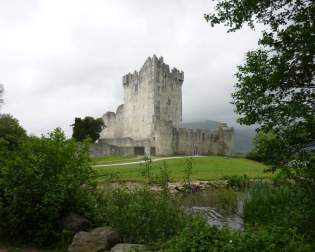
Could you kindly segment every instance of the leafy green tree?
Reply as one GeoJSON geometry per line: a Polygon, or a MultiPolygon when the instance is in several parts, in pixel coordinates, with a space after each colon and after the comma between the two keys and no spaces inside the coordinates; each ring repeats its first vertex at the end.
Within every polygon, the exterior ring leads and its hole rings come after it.
{"type": "Polygon", "coordinates": [[[294,178],[298,186],[304,190],[303,200],[305,221],[305,229],[309,227],[306,233],[315,235],[314,227],[315,223],[315,153],[309,146],[315,143],[315,16],[315,0],[219,0],[216,5],[213,13],[205,14],[205,18],[211,25],[224,24],[229,27],[228,31],[232,32],[237,30],[247,23],[252,29],[257,24],[263,24],[264,30],[258,44],[258,49],[247,53],[245,63],[239,67],[236,75],[237,81],[235,87],[235,91],[232,95],[236,110],[239,115],[239,123],[249,125],[255,124],[259,126],[259,131],[265,133],[272,132],[275,138],[271,141],[263,141],[258,148],[272,166],[273,170],[280,169],[291,178],[294,178]]]}
{"type": "Polygon", "coordinates": [[[12,117],[11,115],[7,114],[0,114],[0,140],[2,144],[6,146],[7,149],[12,150],[16,149],[20,146],[22,141],[26,138],[26,133],[24,129],[20,126],[18,120],[12,117]]]}
{"type": "MultiPolygon", "coordinates": [[[[10,239],[32,242],[36,244],[50,244],[59,240],[62,233],[62,227],[61,222],[62,218],[70,212],[76,212],[91,218],[95,218],[94,209],[96,202],[95,188],[91,179],[92,170],[89,159],[88,146],[86,143],[79,143],[72,139],[67,140],[64,134],[59,128],[48,135],[50,136],[34,137],[25,137],[19,144],[19,148],[9,148],[4,137],[0,138],[0,225],[1,235],[10,239]]],[[[12,128],[15,129],[17,125],[13,124],[12,128]]]]}
{"type": "Polygon", "coordinates": [[[277,155],[281,150],[281,146],[277,138],[277,135],[270,131],[266,133],[262,131],[257,133],[253,141],[254,145],[254,147],[247,156],[247,158],[266,163],[266,164],[270,164],[272,162],[269,160],[275,160],[279,157],[277,155]]]}
{"type": "Polygon", "coordinates": [[[88,138],[90,138],[93,142],[99,138],[100,137],[100,133],[105,126],[103,121],[102,118],[98,118],[94,119],[93,117],[86,116],[88,117],[82,118],[84,119],[79,118],[75,118],[75,122],[72,126],[73,128],[73,132],[72,137],[78,141],[82,141],[88,138]]]}
{"type": "Polygon", "coordinates": [[[212,26],[222,23],[229,27],[229,31],[235,31],[241,28],[246,23],[254,29],[255,23],[262,23],[265,28],[259,41],[259,49],[247,53],[245,64],[238,67],[236,89],[233,95],[236,111],[239,115],[239,122],[247,125],[258,124],[263,132],[273,131],[281,148],[274,148],[274,155],[270,156],[274,168],[281,167],[290,167],[295,176],[301,178],[311,174],[307,173],[311,170],[310,156],[314,154],[305,151],[305,147],[315,141],[315,46],[314,26],[315,14],[315,0],[272,0],[268,1],[262,0],[220,0],[216,5],[214,13],[205,14],[206,19],[212,26]],[[302,161],[295,165],[294,160],[302,161]]]}

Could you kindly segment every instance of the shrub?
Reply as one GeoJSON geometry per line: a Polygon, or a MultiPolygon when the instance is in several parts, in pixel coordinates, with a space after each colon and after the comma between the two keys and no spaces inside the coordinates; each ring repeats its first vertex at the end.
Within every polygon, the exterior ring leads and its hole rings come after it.
{"type": "Polygon", "coordinates": [[[152,173],[152,161],[151,157],[145,156],[144,155],[143,163],[140,164],[141,170],[141,174],[145,179],[147,184],[154,184],[156,182],[155,179],[155,178],[152,173]]]}
{"type": "Polygon", "coordinates": [[[245,202],[244,216],[246,223],[263,225],[270,224],[277,224],[282,226],[293,225],[299,222],[300,217],[299,208],[296,200],[298,200],[299,196],[299,192],[295,186],[289,185],[282,185],[278,187],[275,187],[267,183],[259,182],[252,186],[249,191],[249,196],[245,202]]]}
{"type": "Polygon", "coordinates": [[[305,242],[303,235],[299,234],[295,228],[282,227],[274,225],[259,228],[255,227],[249,228],[239,234],[239,241],[235,250],[233,251],[244,252],[242,251],[272,252],[276,251],[297,252],[309,252],[314,251],[314,247],[312,245],[305,242]]]}
{"type": "Polygon", "coordinates": [[[183,226],[186,219],[186,214],[177,205],[175,201],[171,199],[169,195],[162,192],[153,192],[146,188],[145,188],[134,191],[120,190],[120,189],[105,193],[103,205],[100,211],[103,214],[105,223],[118,229],[123,236],[125,240],[129,242],[148,243],[165,240],[176,234],[183,226]]]}
{"type": "Polygon", "coordinates": [[[212,251],[233,251],[234,244],[230,243],[235,241],[235,234],[226,228],[220,229],[214,226],[208,225],[206,221],[200,217],[196,217],[191,219],[190,223],[186,225],[178,235],[164,244],[162,246],[162,251],[212,251]]]}
{"type": "Polygon", "coordinates": [[[236,190],[244,190],[248,188],[250,183],[250,181],[247,175],[240,176],[238,175],[235,175],[231,176],[224,176],[223,179],[228,181],[227,182],[228,187],[229,187],[236,190]]]}
{"type": "Polygon", "coordinates": [[[191,179],[193,164],[193,159],[191,158],[189,158],[185,160],[185,164],[184,167],[185,165],[184,174],[184,184],[185,186],[190,188],[191,186],[191,179]]]}
{"type": "Polygon", "coordinates": [[[0,228],[7,237],[20,240],[29,241],[39,244],[49,244],[58,240],[62,231],[61,220],[63,216],[72,211],[94,218],[93,209],[96,203],[93,191],[93,185],[90,181],[91,170],[87,144],[79,144],[72,140],[67,140],[60,129],[57,129],[47,137],[43,136],[41,138],[33,137],[26,138],[21,145],[19,150],[10,151],[5,144],[0,144],[1,152],[8,154],[0,157],[0,228]]]}
{"type": "Polygon", "coordinates": [[[310,252],[314,250],[309,245],[304,242],[303,236],[297,234],[295,230],[291,228],[272,227],[258,228],[249,228],[242,232],[238,232],[232,231],[226,228],[220,228],[208,225],[205,220],[197,217],[192,219],[192,221],[175,237],[162,245],[162,251],[187,251],[228,252],[242,252],[246,251],[269,252],[279,251],[296,252],[310,252]]]}

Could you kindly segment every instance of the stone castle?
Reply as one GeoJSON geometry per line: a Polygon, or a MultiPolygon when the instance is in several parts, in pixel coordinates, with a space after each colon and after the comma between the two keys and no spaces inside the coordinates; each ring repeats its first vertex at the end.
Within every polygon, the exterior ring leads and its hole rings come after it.
{"type": "Polygon", "coordinates": [[[162,57],[158,58],[154,55],[146,60],[139,72],[135,71],[124,76],[123,75],[124,103],[117,108],[116,113],[112,112],[108,112],[103,115],[103,119],[106,127],[101,133],[100,139],[91,146],[91,151],[94,156],[100,156],[116,154],[129,155],[159,155],[163,156],[170,155],[184,155],[231,154],[233,139],[233,128],[229,128],[225,123],[216,129],[211,130],[207,129],[190,129],[181,127],[182,121],[182,86],[184,79],[184,73],[174,68],[170,70],[169,65],[165,64],[162,57]]]}

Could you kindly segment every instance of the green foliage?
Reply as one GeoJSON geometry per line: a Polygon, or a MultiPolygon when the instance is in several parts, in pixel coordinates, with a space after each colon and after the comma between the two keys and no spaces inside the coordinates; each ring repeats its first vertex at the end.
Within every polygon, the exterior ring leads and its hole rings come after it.
{"type": "Polygon", "coordinates": [[[142,169],[141,171],[141,175],[145,178],[146,182],[146,183],[150,184],[154,183],[154,178],[152,174],[152,161],[151,157],[149,157],[145,156],[143,160],[145,162],[142,164],[140,164],[140,166],[142,169]]]}
{"type": "Polygon", "coordinates": [[[103,121],[102,118],[93,119],[95,118],[88,116],[82,119],[80,118],[75,118],[75,122],[72,126],[73,128],[73,132],[72,137],[78,141],[82,141],[88,138],[90,138],[93,142],[97,140],[100,136],[101,131],[105,126],[103,121]]]}
{"type": "Polygon", "coordinates": [[[294,195],[293,189],[288,186],[273,187],[272,185],[266,183],[260,182],[252,186],[249,191],[249,196],[245,203],[244,216],[246,223],[258,224],[262,225],[271,224],[275,224],[288,225],[288,221],[292,220],[292,215],[297,207],[291,208],[293,206],[292,202],[294,195]]]}
{"type": "Polygon", "coordinates": [[[192,170],[193,166],[193,162],[192,158],[189,158],[185,160],[185,162],[184,167],[185,165],[184,174],[184,182],[185,186],[189,186],[190,188],[191,180],[192,170]]]}
{"type": "MultiPolygon", "coordinates": [[[[67,140],[60,129],[57,129],[48,135],[50,136],[34,137],[27,137],[20,142],[18,149],[11,150],[9,145],[1,144],[0,149],[1,153],[8,153],[4,156],[0,155],[0,228],[6,237],[17,240],[21,240],[31,242],[38,244],[50,244],[61,238],[62,229],[61,224],[61,220],[63,216],[72,211],[82,214],[92,219],[95,217],[93,208],[96,204],[93,185],[90,181],[91,170],[88,152],[88,145],[85,143],[78,143],[73,140],[67,140]]],[[[13,124],[12,128],[15,129],[17,125],[13,124]]],[[[2,143],[4,138],[0,138],[2,143]]]]}
{"type": "MultiPolygon", "coordinates": [[[[292,0],[284,1],[273,0],[269,1],[259,0],[254,1],[230,0],[223,0],[218,2],[215,8],[215,13],[206,14],[205,18],[213,25],[223,23],[230,27],[230,32],[241,28],[243,24],[247,23],[253,28],[255,22],[264,24],[265,29],[259,42],[260,48],[255,51],[248,52],[245,64],[238,67],[236,89],[233,95],[234,103],[236,107],[236,112],[240,115],[239,122],[247,125],[258,124],[261,131],[267,134],[271,131],[275,136],[275,141],[268,142],[268,152],[264,151],[263,155],[268,155],[268,162],[272,164],[274,169],[281,167],[293,171],[291,176],[315,178],[308,172],[312,169],[309,162],[311,153],[305,151],[305,145],[315,142],[315,103],[315,85],[314,81],[315,73],[315,46],[314,28],[315,10],[315,2],[311,0],[296,1],[292,0]],[[300,160],[304,164],[304,168],[300,165],[292,165],[292,161],[300,160]]],[[[313,187],[315,183],[311,183],[308,187],[313,187]]]]}
{"type": "Polygon", "coordinates": [[[21,144],[26,137],[26,133],[24,129],[19,125],[18,120],[17,120],[10,115],[6,114],[0,114],[0,142],[1,146],[7,150],[12,151],[18,149],[21,145],[21,144]]]}
{"type": "Polygon", "coordinates": [[[228,212],[229,213],[233,212],[236,213],[238,212],[238,203],[240,199],[241,195],[236,191],[228,189],[219,189],[215,191],[216,195],[216,198],[214,199],[215,203],[214,205],[218,207],[218,208],[228,212]]]}
{"type": "Polygon", "coordinates": [[[295,230],[290,228],[271,227],[256,229],[249,228],[242,232],[234,232],[226,228],[220,228],[208,225],[205,220],[198,218],[193,218],[191,222],[175,237],[165,243],[162,247],[162,251],[187,251],[228,252],[242,252],[246,251],[269,252],[279,251],[296,252],[298,251],[309,252],[313,251],[310,245],[306,244],[304,241],[303,236],[297,234],[295,230]]]}
{"type": "MultiPolygon", "coordinates": [[[[205,18],[213,25],[222,24],[229,26],[229,31],[239,30],[246,23],[254,29],[255,22],[263,24],[265,29],[259,42],[258,50],[248,52],[246,56],[246,62],[238,68],[236,75],[237,81],[235,87],[235,91],[232,95],[236,110],[239,115],[239,123],[248,125],[257,124],[261,133],[257,137],[256,149],[250,156],[262,160],[271,165],[272,170],[281,169],[282,173],[295,181],[296,190],[302,191],[301,200],[295,201],[301,203],[292,206],[294,210],[299,205],[304,216],[304,227],[314,226],[308,230],[314,234],[315,214],[315,155],[314,151],[305,147],[315,143],[315,60],[315,40],[314,31],[315,9],[315,0],[291,0],[283,1],[273,0],[269,1],[261,0],[252,1],[248,0],[221,0],[216,3],[215,13],[206,14],[205,18]]],[[[285,206],[290,205],[291,200],[281,191],[274,191],[276,199],[272,197],[262,199],[269,201],[276,204],[277,199],[282,197],[289,201],[287,205],[279,199],[285,206]]],[[[283,214],[290,216],[291,209],[283,214]]],[[[262,213],[266,213],[267,209],[259,209],[262,213]]]]}
{"type": "Polygon", "coordinates": [[[224,176],[223,179],[226,180],[227,180],[228,187],[235,190],[244,190],[248,188],[249,188],[250,182],[249,177],[246,175],[241,176],[235,175],[231,175],[233,176],[224,176]]]}
{"type": "Polygon", "coordinates": [[[104,201],[100,209],[100,213],[104,216],[105,223],[118,229],[123,236],[125,241],[141,243],[147,243],[165,240],[173,236],[181,229],[186,218],[184,213],[169,196],[163,193],[149,191],[148,189],[144,188],[132,192],[124,190],[116,190],[108,192],[104,195],[104,201]]]}
{"type": "Polygon", "coordinates": [[[267,164],[272,164],[271,160],[276,160],[280,157],[278,156],[281,151],[281,141],[277,139],[277,135],[270,131],[266,133],[262,132],[258,132],[254,139],[254,147],[252,151],[247,155],[247,158],[266,163],[267,164]]]}
{"type": "Polygon", "coordinates": [[[169,190],[168,185],[170,181],[170,175],[166,161],[164,161],[161,166],[160,169],[160,174],[157,178],[158,184],[161,186],[162,190],[165,194],[169,193],[169,190]]]}
{"type": "Polygon", "coordinates": [[[287,182],[285,183],[281,182],[277,187],[275,187],[267,183],[258,183],[251,187],[249,191],[249,196],[245,202],[244,215],[245,222],[252,225],[275,225],[283,227],[295,227],[299,233],[304,234],[307,239],[314,239],[315,236],[313,212],[312,212],[314,208],[308,206],[309,202],[309,195],[306,195],[303,189],[287,182]]]}
{"type": "Polygon", "coordinates": [[[204,219],[198,217],[192,219],[181,231],[177,236],[170,240],[165,243],[162,247],[162,251],[212,251],[232,251],[234,246],[232,241],[235,241],[234,234],[227,229],[218,229],[217,227],[208,225],[204,219]]]}

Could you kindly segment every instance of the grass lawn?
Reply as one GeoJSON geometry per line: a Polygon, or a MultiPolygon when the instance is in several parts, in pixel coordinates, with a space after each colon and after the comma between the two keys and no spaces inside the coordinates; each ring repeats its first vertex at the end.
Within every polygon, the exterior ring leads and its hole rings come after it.
{"type": "MultiPolygon", "coordinates": [[[[204,157],[193,158],[192,180],[215,180],[222,179],[224,176],[241,175],[247,174],[250,178],[271,178],[272,174],[263,172],[268,167],[263,164],[243,158],[237,158],[217,156],[210,156],[204,157]]],[[[98,176],[97,181],[101,182],[109,176],[117,174],[120,181],[142,181],[146,180],[141,175],[142,167],[138,164],[129,164],[131,165],[119,166],[97,167],[93,168],[96,170],[98,176]]],[[[175,181],[183,180],[184,174],[184,168],[185,158],[178,159],[165,160],[167,165],[171,179],[175,181]]],[[[153,174],[159,174],[159,169],[163,161],[152,162],[152,170],[153,174]]]]}
{"type": "Polygon", "coordinates": [[[96,158],[92,158],[93,165],[94,164],[108,164],[115,163],[126,162],[130,162],[140,160],[144,159],[143,158],[143,156],[138,156],[132,155],[128,156],[112,155],[113,156],[100,157],[96,158]]]}

